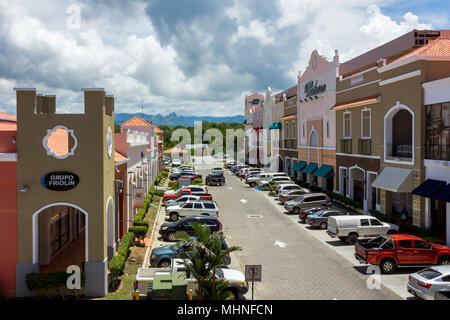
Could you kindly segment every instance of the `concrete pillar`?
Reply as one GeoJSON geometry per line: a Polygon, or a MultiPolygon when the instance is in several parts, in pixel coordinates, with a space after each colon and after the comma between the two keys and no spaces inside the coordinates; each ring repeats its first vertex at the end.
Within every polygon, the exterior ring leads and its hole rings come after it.
{"type": "Polygon", "coordinates": [[[91,297],[102,297],[106,295],[108,291],[107,261],[106,257],[104,261],[91,261],[85,262],[85,271],[86,277],[85,288],[85,292],[86,296],[91,297]]]}
{"type": "Polygon", "coordinates": [[[34,296],[36,292],[29,291],[25,283],[25,277],[27,274],[34,273],[38,273],[39,271],[39,266],[36,262],[36,264],[30,263],[23,263],[21,264],[17,264],[16,267],[16,295],[17,297],[21,297],[34,296]]]}

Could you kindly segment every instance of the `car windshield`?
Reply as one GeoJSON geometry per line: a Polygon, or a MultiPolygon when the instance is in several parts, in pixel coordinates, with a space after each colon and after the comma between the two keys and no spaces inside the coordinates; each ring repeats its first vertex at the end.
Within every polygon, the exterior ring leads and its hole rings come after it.
{"type": "MultiPolygon", "coordinates": [[[[216,268],[215,271],[215,274],[217,278],[219,278],[223,279],[224,278],[224,274],[222,270],[220,268],[216,268]]],[[[210,271],[213,272],[214,272],[214,271],[210,271]]]]}
{"type": "Polygon", "coordinates": [[[306,198],[304,196],[300,196],[295,199],[296,202],[300,202],[304,200],[302,199],[306,198]]]}
{"type": "Polygon", "coordinates": [[[318,216],[320,216],[329,211],[327,210],[320,210],[314,213],[314,214],[318,216]]]}
{"type": "Polygon", "coordinates": [[[442,275],[443,274],[433,269],[429,268],[423,270],[418,272],[418,273],[420,276],[425,278],[429,280],[433,279],[442,275]]]}
{"type": "Polygon", "coordinates": [[[177,251],[186,243],[183,241],[179,241],[181,242],[177,242],[177,243],[170,246],[170,249],[173,251],[177,251]]]}

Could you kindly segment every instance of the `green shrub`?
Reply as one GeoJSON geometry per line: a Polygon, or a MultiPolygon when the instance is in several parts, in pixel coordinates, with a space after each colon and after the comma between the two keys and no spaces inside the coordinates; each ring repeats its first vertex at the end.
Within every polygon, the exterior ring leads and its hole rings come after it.
{"type": "Polygon", "coordinates": [[[260,189],[263,191],[272,191],[271,187],[265,186],[260,189]]]}
{"type": "Polygon", "coordinates": [[[402,233],[406,233],[410,234],[415,235],[422,238],[427,237],[432,237],[432,233],[429,231],[425,229],[411,224],[410,224],[403,223],[399,224],[401,234],[402,233]]]}
{"type": "Polygon", "coordinates": [[[143,220],[145,217],[146,211],[143,209],[139,209],[137,213],[134,215],[133,222],[139,221],[143,221],[143,220]]]}
{"type": "Polygon", "coordinates": [[[151,186],[150,189],[149,193],[153,196],[155,193],[156,192],[156,188],[153,186],[151,186]]]}
{"type": "Polygon", "coordinates": [[[204,185],[203,180],[200,178],[195,179],[192,183],[194,185],[204,185]]]}
{"type": "Polygon", "coordinates": [[[179,182],[169,182],[168,187],[171,190],[175,190],[179,189],[179,182]]]}
{"type": "Polygon", "coordinates": [[[155,193],[156,196],[161,197],[164,195],[164,190],[156,190],[155,193]]]}
{"type": "Polygon", "coordinates": [[[272,190],[271,190],[268,195],[271,196],[275,196],[275,192],[272,190]]]}
{"type": "Polygon", "coordinates": [[[275,181],[271,180],[269,182],[270,185],[275,185],[275,181]]]}
{"type": "Polygon", "coordinates": [[[114,256],[110,261],[108,266],[111,273],[111,275],[113,278],[117,278],[123,271],[125,266],[126,259],[127,258],[121,255],[116,255],[118,256],[114,256]]]}
{"type": "Polygon", "coordinates": [[[154,185],[159,185],[160,183],[160,179],[162,179],[158,176],[155,178],[154,185]]]}
{"type": "Polygon", "coordinates": [[[133,222],[133,226],[144,226],[148,228],[149,228],[149,221],[144,220],[142,221],[135,221],[133,222]]]}
{"type": "Polygon", "coordinates": [[[134,242],[135,236],[133,232],[126,232],[120,241],[118,249],[118,254],[125,257],[125,258],[128,257],[128,252],[130,247],[134,242]]]}
{"type": "MultiPolygon", "coordinates": [[[[347,205],[351,206],[355,208],[361,209],[363,208],[363,204],[359,202],[348,198],[341,195],[337,193],[332,192],[327,190],[323,191],[333,199],[337,200],[347,205]]],[[[309,189],[312,190],[312,187],[309,189]]]]}
{"type": "Polygon", "coordinates": [[[134,233],[135,237],[136,237],[139,239],[143,239],[147,233],[148,229],[148,227],[146,226],[133,226],[129,227],[128,231],[134,233]]]}
{"type": "Polygon", "coordinates": [[[385,222],[391,223],[395,223],[395,219],[393,216],[387,215],[374,209],[370,209],[369,211],[371,214],[371,215],[375,217],[379,220],[385,222]]]}
{"type": "MultiPolygon", "coordinates": [[[[66,287],[68,277],[72,275],[72,274],[64,272],[53,272],[51,273],[45,273],[27,274],[25,277],[25,283],[28,289],[32,291],[39,289],[51,289],[61,287],[66,287]]],[[[84,286],[85,282],[85,274],[81,271],[81,286],[84,286]]]]}

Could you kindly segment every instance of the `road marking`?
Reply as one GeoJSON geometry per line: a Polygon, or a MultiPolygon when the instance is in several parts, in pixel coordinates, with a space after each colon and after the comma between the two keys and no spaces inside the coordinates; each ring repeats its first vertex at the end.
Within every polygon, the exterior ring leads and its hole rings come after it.
{"type": "Polygon", "coordinates": [[[274,244],[276,246],[280,246],[278,247],[282,248],[286,247],[286,243],[281,242],[277,240],[274,244]]]}
{"type": "Polygon", "coordinates": [[[229,190],[234,189],[232,187],[228,187],[229,190]]]}
{"type": "Polygon", "coordinates": [[[247,215],[247,218],[263,218],[263,216],[261,215],[247,215]]]}
{"type": "Polygon", "coordinates": [[[244,204],[246,204],[248,201],[244,199],[241,199],[240,202],[244,204]]]}

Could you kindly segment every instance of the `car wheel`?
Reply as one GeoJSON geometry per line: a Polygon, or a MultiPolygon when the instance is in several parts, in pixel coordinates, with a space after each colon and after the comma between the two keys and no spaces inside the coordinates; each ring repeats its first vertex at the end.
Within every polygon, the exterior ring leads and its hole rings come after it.
{"type": "Polygon", "coordinates": [[[174,222],[178,220],[179,219],[179,215],[176,213],[171,213],[170,216],[170,221],[174,222]]]}
{"type": "Polygon", "coordinates": [[[387,259],[383,259],[380,264],[381,272],[385,274],[391,274],[395,271],[396,267],[396,264],[394,260],[389,258],[385,258],[387,259]]]}
{"type": "Polygon", "coordinates": [[[357,242],[358,238],[358,235],[355,233],[353,233],[349,235],[347,239],[347,243],[351,245],[353,245],[357,242]]]}
{"type": "Polygon", "coordinates": [[[300,208],[296,207],[293,208],[293,213],[295,214],[299,214],[300,212],[300,208]]]}
{"type": "Polygon", "coordinates": [[[443,257],[439,259],[439,265],[450,265],[450,257],[443,257]]]}
{"type": "Polygon", "coordinates": [[[252,182],[251,184],[250,182],[250,187],[254,188],[255,186],[256,188],[256,183],[252,182]]]}
{"type": "Polygon", "coordinates": [[[169,232],[167,237],[169,241],[174,241],[175,239],[175,233],[173,232],[169,232]]]}
{"type": "Polygon", "coordinates": [[[327,223],[323,222],[320,224],[320,229],[324,230],[327,229],[327,223]]]}
{"type": "Polygon", "coordinates": [[[224,293],[226,293],[230,294],[231,300],[238,300],[239,298],[238,294],[234,291],[236,290],[231,289],[228,289],[224,290],[224,293]]]}
{"type": "Polygon", "coordinates": [[[161,268],[166,268],[170,267],[171,263],[170,260],[163,260],[159,262],[158,267],[161,268]]]}

